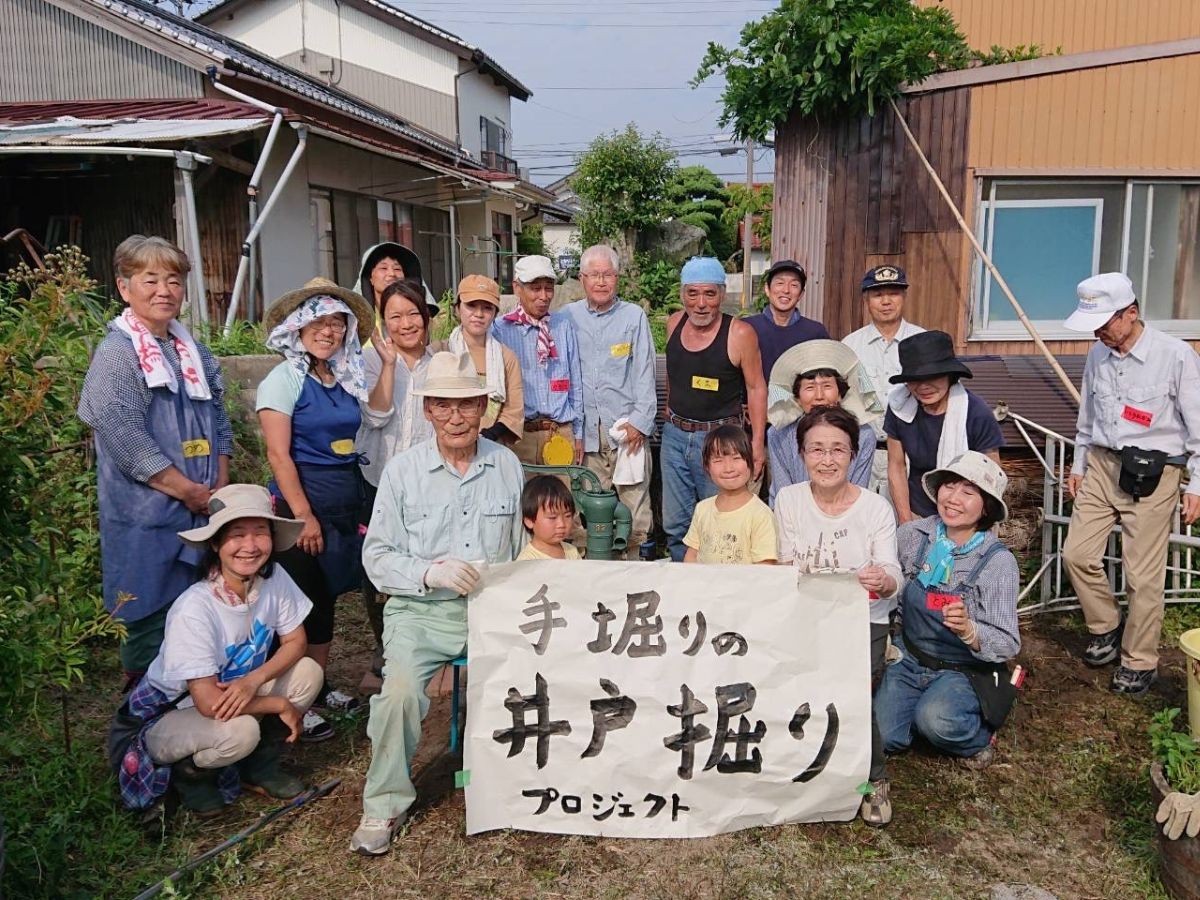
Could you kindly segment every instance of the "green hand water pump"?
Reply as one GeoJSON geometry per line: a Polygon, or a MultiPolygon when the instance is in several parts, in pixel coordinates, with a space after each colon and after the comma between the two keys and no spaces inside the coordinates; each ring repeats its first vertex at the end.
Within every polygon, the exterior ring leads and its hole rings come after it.
{"type": "Polygon", "coordinates": [[[614,553],[620,553],[626,550],[632,527],[631,510],[618,500],[616,492],[612,489],[605,489],[597,475],[585,467],[572,465],[564,466],[532,465],[525,463],[524,468],[529,474],[544,474],[566,476],[570,481],[570,488],[577,507],[587,531],[586,559],[612,560],[614,553]]]}

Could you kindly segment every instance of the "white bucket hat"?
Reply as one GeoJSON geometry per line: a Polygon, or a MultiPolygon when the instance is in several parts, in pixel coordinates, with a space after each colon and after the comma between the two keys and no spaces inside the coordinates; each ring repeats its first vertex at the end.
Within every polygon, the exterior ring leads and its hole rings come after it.
{"type": "Polygon", "coordinates": [[[948,475],[952,475],[965,479],[975,485],[981,491],[999,502],[1002,512],[1001,521],[1006,520],[1009,514],[1008,508],[1003,498],[1008,482],[1007,476],[1001,466],[989,457],[977,451],[968,450],[943,467],[929,471],[922,477],[922,485],[927,496],[936,504],[937,500],[937,490],[948,475]]]}
{"type": "Polygon", "coordinates": [[[785,427],[800,417],[803,413],[792,392],[796,377],[804,373],[824,369],[834,370],[850,387],[839,404],[855,416],[861,424],[871,423],[882,411],[877,405],[873,386],[866,381],[856,354],[847,345],[835,340],[819,339],[806,341],[790,348],[779,357],[771,370],[768,387],[768,419],[772,427],[785,427]]]}
{"type": "Polygon", "coordinates": [[[412,392],[415,396],[451,399],[486,396],[488,392],[487,386],[482,385],[469,354],[458,354],[448,351],[442,351],[435,354],[429,363],[423,378],[412,392]]]}
{"type": "Polygon", "coordinates": [[[1077,287],[1077,309],[1064,321],[1064,328],[1080,332],[1093,332],[1101,328],[1118,312],[1128,307],[1137,301],[1131,280],[1120,271],[1095,275],[1080,282],[1077,287]]]}
{"type": "Polygon", "coordinates": [[[230,484],[215,492],[209,500],[210,519],[205,526],[177,533],[185,543],[200,549],[205,549],[210,541],[222,527],[236,520],[246,518],[260,518],[268,520],[271,524],[274,552],[285,551],[294,545],[304,527],[304,522],[275,515],[271,497],[267,490],[261,486],[248,484],[230,484]]]}

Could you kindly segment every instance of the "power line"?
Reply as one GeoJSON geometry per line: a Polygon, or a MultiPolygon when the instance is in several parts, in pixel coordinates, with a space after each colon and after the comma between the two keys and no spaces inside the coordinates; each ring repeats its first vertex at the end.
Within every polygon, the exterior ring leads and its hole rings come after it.
{"type": "Polygon", "coordinates": [[[675,86],[555,86],[530,88],[534,93],[548,91],[578,91],[585,92],[600,91],[617,92],[699,90],[717,90],[724,89],[725,85],[701,85],[697,86],[685,85],[675,86]]]}
{"type": "Polygon", "coordinates": [[[488,25],[502,27],[534,27],[615,29],[710,28],[737,28],[747,23],[745,19],[733,22],[684,22],[662,23],[599,23],[506,21],[470,19],[439,19],[433,24],[440,25],[450,24],[461,25],[488,25]]]}

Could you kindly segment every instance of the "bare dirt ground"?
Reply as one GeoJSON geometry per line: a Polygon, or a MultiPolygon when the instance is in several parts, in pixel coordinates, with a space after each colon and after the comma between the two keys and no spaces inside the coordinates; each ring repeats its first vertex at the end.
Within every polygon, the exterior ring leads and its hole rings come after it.
{"type": "MultiPolygon", "coordinates": [[[[807,897],[950,898],[986,897],[994,883],[1032,883],[1062,898],[1164,897],[1156,872],[1147,774],[1149,746],[1145,728],[1152,713],[1163,706],[1185,705],[1183,660],[1176,649],[1165,652],[1160,682],[1147,698],[1130,701],[1107,692],[1108,672],[1093,672],[1077,661],[1086,639],[1077,616],[1045,617],[1025,625],[1021,662],[1030,672],[1022,698],[1001,736],[997,763],[984,773],[971,773],[947,759],[918,750],[890,761],[895,820],[878,832],[860,823],[767,828],[690,841],[617,840],[502,832],[466,838],[463,796],[452,784],[462,760],[448,754],[449,694],[433,701],[416,767],[419,805],[388,856],[372,860],[350,854],[346,846],[360,814],[360,793],[370,749],[362,720],[339,720],[337,739],[291,750],[290,766],[314,785],[337,776],[344,781],[333,795],[283,821],[180,886],[180,895],[275,900],[281,896],[347,898],[710,898],[807,897]]],[[[347,596],[341,607],[332,677],[341,688],[356,687],[369,657],[361,608],[347,596]]],[[[245,798],[223,818],[203,824],[184,818],[177,825],[181,846],[201,851],[241,828],[272,804],[245,798]]]]}

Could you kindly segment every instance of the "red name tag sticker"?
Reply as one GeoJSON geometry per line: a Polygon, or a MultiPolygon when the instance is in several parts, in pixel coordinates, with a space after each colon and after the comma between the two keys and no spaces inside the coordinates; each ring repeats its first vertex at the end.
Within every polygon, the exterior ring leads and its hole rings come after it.
{"type": "Polygon", "coordinates": [[[1121,418],[1143,427],[1149,427],[1153,419],[1153,414],[1147,411],[1142,410],[1125,404],[1121,418]]]}
{"type": "Polygon", "coordinates": [[[947,606],[962,601],[959,596],[951,594],[928,592],[926,596],[926,603],[927,609],[934,611],[939,611],[943,609],[947,606]]]}
{"type": "Polygon", "coordinates": [[[553,392],[568,392],[570,383],[568,379],[552,379],[550,382],[550,390],[553,392]]]}

